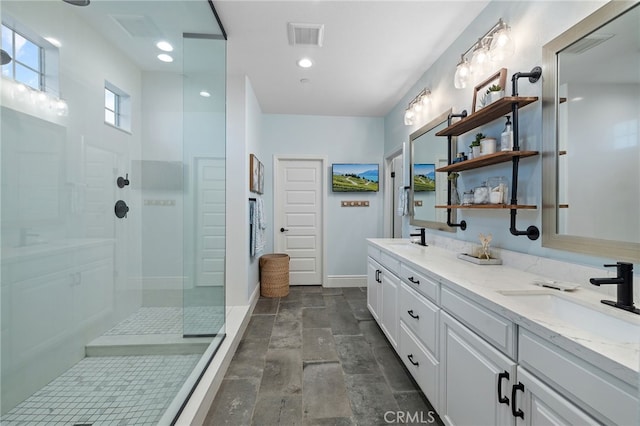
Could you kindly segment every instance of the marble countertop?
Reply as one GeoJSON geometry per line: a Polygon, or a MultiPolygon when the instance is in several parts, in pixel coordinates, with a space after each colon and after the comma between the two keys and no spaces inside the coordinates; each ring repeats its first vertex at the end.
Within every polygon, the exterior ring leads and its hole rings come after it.
{"type": "Polygon", "coordinates": [[[456,258],[459,253],[434,246],[425,247],[400,239],[367,239],[371,243],[408,264],[430,271],[444,285],[470,298],[480,304],[581,358],[599,367],[634,387],[638,387],[637,374],[640,370],[640,316],[602,304],[603,294],[589,289],[586,283],[574,283],[582,286],[572,291],[562,291],[543,288],[532,283],[537,280],[549,280],[545,277],[504,265],[478,265],[456,258]],[[558,297],[578,305],[576,322],[559,311],[540,309],[540,305],[524,301],[525,297],[511,297],[510,294],[536,295],[536,293],[558,297]],[[619,330],[607,330],[608,322],[614,325],[619,321],[623,321],[619,330]],[[598,317],[593,322],[591,317],[598,317]]]}

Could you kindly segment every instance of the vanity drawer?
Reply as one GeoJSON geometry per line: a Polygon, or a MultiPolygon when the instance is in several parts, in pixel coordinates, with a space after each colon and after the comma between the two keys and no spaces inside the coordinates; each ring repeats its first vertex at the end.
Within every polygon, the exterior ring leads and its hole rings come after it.
{"type": "Polygon", "coordinates": [[[435,280],[426,276],[426,275],[405,264],[401,264],[400,269],[400,274],[402,281],[408,284],[412,288],[421,294],[427,297],[437,304],[438,302],[438,291],[439,283],[435,280]]]}
{"type": "Polygon", "coordinates": [[[390,271],[396,275],[400,275],[400,262],[398,259],[384,251],[381,251],[380,256],[380,263],[390,271]]]}
{"type": "Polygon", "coordinates": [[[625,383],[548,341],[521,328],[518,338],[518,363],[549,384],[560,393],[602,422],[620,425],[636,425],[640,424],[638,389],[625,383]]]}
{"type": "Polygon", "coordinates": [[[441,290],[441,307],[453,316],[462,322],[498,349],[515,360],[515,339],[516,327],[512,322],[501,316],[492,312],[469,299],[443,286],[441,290]]]}
{"type": "Polygon", "coordinates": [[[413,290],[406,284],[402,282],[400,296],[400,318],[404,323],[418,338],[437,359],[438,325],[438,314],[439,308],[424,297],[413,290]]]}
{"type": "Polygon", "coordinates": [[[381,250],[375,246],[369,244],[367,249],[368,253],[368,256],[372,258],[378,262],[380,262],[380,256],[381,250]]]}
{"type": "Polygon", "coordinates": [[[409,371],[418,384],[421,390],[436,409],[438,408],[438,397],[439,363],[429,352],[402,322],[400,325],[400,356],[409,371]]]}

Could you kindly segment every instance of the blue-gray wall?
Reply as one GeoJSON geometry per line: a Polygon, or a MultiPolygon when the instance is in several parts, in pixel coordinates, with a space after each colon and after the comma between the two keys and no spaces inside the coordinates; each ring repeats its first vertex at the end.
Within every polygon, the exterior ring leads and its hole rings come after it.
{"type": "MultiPolygon", "coordinates": [[[[536,1],[516,2],[496,1],[490,3],[462,34],[421,78],[385,118],[385,153],[394,150],[414,131],[450,107],[456,112],[466,109],[470,113],[474,86],[487,77],[479,76],[470,82],[466,89],[456,90],[453,85],[453,75],[461,54],[502,17],[512,28],[512,35],[516,43],[515,54],[503,63],[493,65],[496,71],[504,66],[508,71],[508,82],[513,72],[528,71],[534,66],[542,64],[542,46],[600,7],[607,2],[558,2],[536,1]],[[404,109],[409,102],[424,86],[432,90],[432,101],[413,126],[403,126],[404,109]]],[[[467,220],[468,230],[455,233],[441,233],[461,240],[476,241],[479,233],[492,233],[494,246],[525,253],[590,265],[600,265],[606,259],[584,256],[541,247],[541,239],[531,242],[528,238],[512,236],[509,231],[509,212],[469,210],[459,211],[458,218],[467,220]]],[[[542,156],[521,160],[518,194],[518,203],[539,205],[536,211],[519,211],[517,217],[518,229],[524,229],[531,224],[541,228],[542,175],[542,156]]],[[[523,109],[520,114],[520,143],[523,148],[529,150],[542,150],[542,106],[540,101],[523,109]]],[[[477,170],[465,172],[459,180],[460,192],[473,187],[492,176],[505,176],[511,179],[510,162],[477,170]]],[[[519,94],[523,96],[542,96],[542,81],[530,85],[527,79],[520,79],[519,94]]],[[[504,126],[504,120],[497,120],[481,129],[484,133],[498,138],[504,126]]],[[[458,151],[468,151],[468,146],[475,132],[459,136],[458,151]]],[[[409,229],[408,220],[404,222],[405,234],[409,229]]]]}
{"type": "MultiPolygon", "coordinates": [[[[265,166],[265,209],[269,213],[267,235],[272,235],[268,240],[267,252],[273,251],[273,226],[280,226],[273,223],[273,155],[285,155],[326,156],[328,160],[328,168],[326,172],[329,180],[331,164],[348,162],[365,163],[378,163],[382,174],[384,139],[383,118],[286,115],[264,114],[262,125],[261,152],[265,154],[261,160],[265,166]]],[[[370,193],[332,193],[329,188],[326,210],[326,229],[327,275],[365,275],[366,244],[365,238],[382,237],[383,203],[382,192],[370,193]],[[339,203],[343,200],[365,200],[370,202],[370,207],[342,208],[339,203]]]]}

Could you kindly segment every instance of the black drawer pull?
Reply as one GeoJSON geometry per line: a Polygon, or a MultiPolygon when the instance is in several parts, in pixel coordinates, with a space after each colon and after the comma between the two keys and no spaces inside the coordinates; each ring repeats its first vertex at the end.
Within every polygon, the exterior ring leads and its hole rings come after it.
{"type": "Polygon", "coordinates": [[[415,277],[412,276],[408,278],[409,281],[415,284],[419,285],[420,283],[420,281],[413,278],[415,277]]]}
{"type": "Polygon", "coordinates": [[[524,386],[520,381],[517,385],[513,385],[512,389],[512,393],[511,397],[512,401],[511,409],[513,417],[519,417],[523,419],[524,419],[524,413],[521,409],[516,409],[516,392],[519,390],[523,392],[524,392],[524,386]]]}
{"type": "Polygon", "coordinates": [[[408,310],[410,311],[407,311],[410,316],[415,319],[419,319],[419,315],[415,315],[413,312],[413,310],[408,310]]]}
{"type": "Polygon", "coordinates": [[[414,361],[413,358],[413,354],[409,354],[411,355],[408,355],[408,358],[411,363],[416,366],[419,366],[419,362],[414,361]]]}
{"type": "Polygon", "coordinates": [[[502,396],[502,387],[503,379],[505,379],[509,380],[509,373],[506,371],[499,373],[498,378],[498,384],[497,389],[498,397],[498,401],[507,405],[509,405],[509,400],[506,396],[502,396]]]}

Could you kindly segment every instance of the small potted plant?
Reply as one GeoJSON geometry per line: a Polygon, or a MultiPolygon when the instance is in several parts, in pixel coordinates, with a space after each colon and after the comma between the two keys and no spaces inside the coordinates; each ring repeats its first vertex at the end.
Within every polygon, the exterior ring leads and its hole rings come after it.
{"type": "Polygon", "coordinates": [[[469,146],[470,147],[472,152],[473,158],[479,158],[481,155],[481,140],[485,138],[486,136],[482,133],[477,133],[474,140],[469,146]]]}
{"type": "Polygon", "coordinates": [[[485,95],[486,99],[485,105],[487,105],[494,102],[499,99],[503,97],[503,89],[500,85],[496,84],[490,86],[487,90],[485,95]]]}

